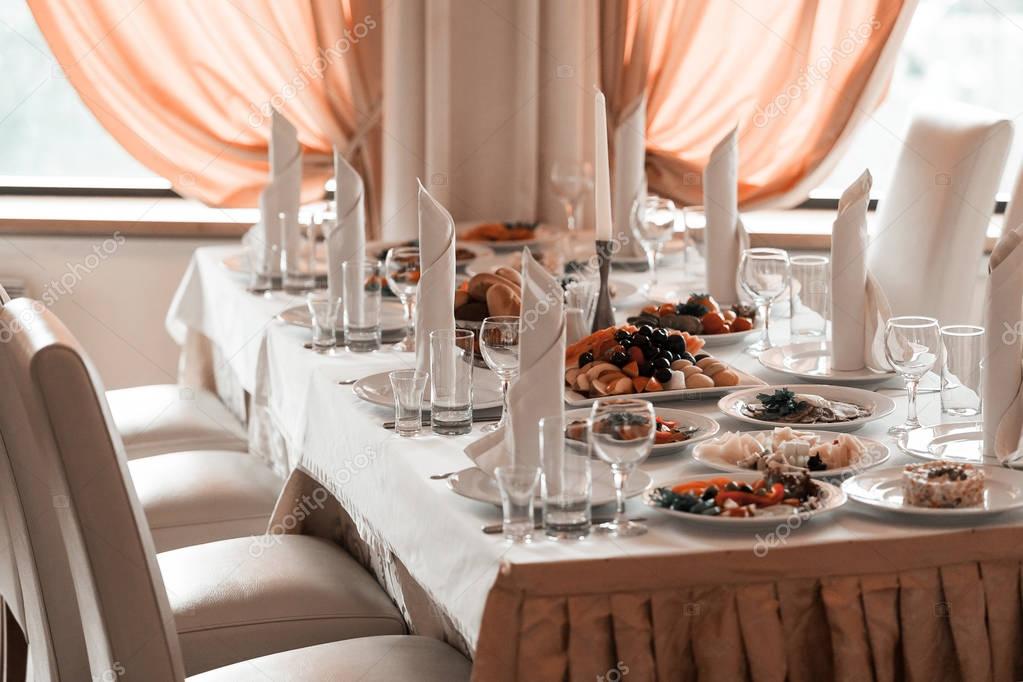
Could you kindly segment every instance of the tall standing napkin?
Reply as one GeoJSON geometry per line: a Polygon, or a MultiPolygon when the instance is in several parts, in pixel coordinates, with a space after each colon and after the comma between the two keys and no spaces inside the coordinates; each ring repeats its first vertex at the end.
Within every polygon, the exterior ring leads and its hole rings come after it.
{"type": "Polygon", "coordinates": [[[522,257],[522,313],[520,317],[519,356],[520,373],[508,393],[508,426],[493,432],[467,446],[465,452],[479,468],[491,474],[498,465],[511,463],[540,466],[539,420],[544,417],[562,415],[564,407],[565,328],[563,308],[563,292],[557,280],[524,249],[522,257]]]}
{"type": "Polygon", "coordinates": [[[831,271],[832,321],[830,349],[832,368],[836,370],[853,371],[868,368],[884,372],[890,369],[884,354],[883,338],[884,324],[891,315],[886,296],[875,279],[868,271],[866,258],[869,240],[867,222],[867,212],[872,179],[868,169],[842,194],[832,232],[831,271]]]}
{"type": "Polygon", "coordinates": [[[705,239],[706,243],[706,265],[708,292],[722,304],[739,303],[742,299],[738,284],[738,270],[741,252],[749,246],[749,240],[737,207],[738,179],[738,158],[737,127],[734,127],[713,149],[703,174],[704,208],[706,219],[705,239]]]}
{"type": "Polygon", "coordinates": [[[334,152],[336,220],[324,223],[327,260],[328,290],[332,300],[342,295],[341,263],[351,260],[365,260],[365,228],[364,183],[360,176],[335,147],[334,152]]]}
{"type": "Polygon", "coordinates": [[[420,182],[418,199],[421,275],[417,289],[415,324],[417,369],[424,372],[430,372],[430,332],[443,329],[454,330],[454,313],[455,271],[456,267],[454,222],[448,211],[434,199],[420,182]]]}
{"type": "Polygon", "coordinates": [[[613,208],[613,222],[617,236],[622,241],[620,254],[626,256],[640,256],[644,253],[632,229],[632,213],[635,202],[645,197],[647,190],[647,183],[645,167],[646,140],[645,136],[646,114],[646,97],[642,94],[631,106],[629,112],[615,130],[614,155],[615,172],[614,177],[613,208]]]}
{"type": "Polygon", "coordinates": [[[982,376],[983,393],[984,455],[1004,462],[1018,450],[1023,420],[1023,337],[1020,333],[1023,307],[1023,224],[1003,234],[990,256],[985,308],[985,342],[986,350],[982,376]]]}
{"type": "Polygon", "coordinates": [[[259,197],[260,219],[257,236],[264,246],[264,261],[263,268],[266,272],[277,274],[281,272],[279,249],[285,248],[288,260],[287,268],[292,271],[297,270],[299,243],[298,215],[300,200],[302,173],[302,157],[296,129],[282,114],[274,109],[271,119],[271,136],[269,145],[270,181],[259,197]],[[286,214],[286,223],[283,229],[279,218],[281,212],[286,214]],[[278,256],[273,258],[274,246],[278,248],[278,256]]]}

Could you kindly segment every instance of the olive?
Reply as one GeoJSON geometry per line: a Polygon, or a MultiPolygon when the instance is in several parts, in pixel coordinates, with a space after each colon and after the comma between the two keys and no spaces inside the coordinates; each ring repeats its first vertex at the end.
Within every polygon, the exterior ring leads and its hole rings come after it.
{"type": "Polygon", "coordinates": [[[649,337],[653,334],[654,330],[650,325],[645,324],[639,327],[636,333],[641,336],[645,337],[649,337]]]}
{"type": "Polygon", "coordinates": [[[701,500],[692,506],[688,511],[694,514],[701,514],[706,510],[714,506],[713,500],[701,500]]]}
{"type": "Polygon", "coordinates": [[[728,491],[736,491],[740,488],[739,487],[734,481],[729,481],[725,486],[725,490],[728,491]]]}
{"type": "Polygon", "coordinates": [[[654,373],[654,369],[649,362],[645,362],[640,363],[638,368],[640,376],[648,377],[652,377],[654,373]]]}
{"type": "Polygon", "coordinates": [[[740,492],[747,493],[752,493],[753,491],[751,487],[747,484],[744,483],[737,487],[740,492]]]}
{"type": "Polygon", "coordinates": [[[669,363],[675,359],[675,354],[668,350],[662,350],[654,357],[665,359],[669,361],[669,363]]]}
{"type": "Polygon", "coordinates": [[[633,341],[633,345],[639,347],[644,353],[644,355],[649,355],[653,347],[649,337],[640,335],[635,337],[633,341]]]}
{"type": "Polygon", "coordinates": [[[594,361],[594,357],[592,352],[587,351],[583,353],[579,356],[579,367],[582,367],[594,361]]]}
{"type": "Polygon", "coordinates": [[[616,366],[621,367],[625,365],[629,360],[629,356],[625,353],[621,351],[617,351],[612,353],[610,357],[610,362],[616,366]]]}
{"type": "Polygon", "coordinates": [[[656,380],[662,384],[665,384],[671,381],[672,375],[672,371],[668,368],[656,368],[653,375],[656,380]]]}
{"type": "Polygon", "coordinates": [[[702,500],[710,500],[714,499],[717,495],[719,491],[716,486],[711,486],[706,489],[701,497],[702,500]]]}
{"type": "Polygon", "coordinates": [[[652,334],[650,336],[653,341],[663,343],[667,341],[668,335],[666,330],[662,328],[658,328],[653,330],[652,334]]]}
{"type": "Polygon", "coordinates": [[[714,516],[721,514],[721,510],[718,506],[714,505],[700,512],[701,515],[705,515],[714,516]]]}
{"type": "Polygon", "coordinates": [[[615,340],[620,342],[626,339],[631,338],[631,334],[625,329],[621,329],[616,332],[615,336],[615,340]]]}
{"type": "Polygon", "coordinates": [[[672,335],[668,337],[667,346],[669,349],[676,353],[680,353],[685,352],[685,339],[680,335],[672,335]]]}
{"type": "Polygon", "coordinates": [[[697,359],[691,354],[687,352],[683,352],[679,359],[687,360],[695,365],[697,359]]]}
{"type": "Polygon", "coordinates": [[[670,361],[666,360],[667,359],[661,357],[657,357],[650,361],[650,365],[655,369],[666,368],[670,368],[670,361]]]}
{"type": "Polygon", "coordinates": [[[633,342],[630,336],[630,338],[620,340],[619,343],[623,348],[627,350],[629,348],[633,346],[633,342]]]}
{"type": "Polygon", "coordinates": [[[677,496],[672,504],[672,509],[679,511],[689,511],[692,507],[700,502],[694,495],[688,493],[677,496]]]}
{"type": "Polygon", "coordinates": [[[708,354],[704,353],[701,353],[696,355],[693,359],[694,364],[705,358],[712,357],[708,354]]]}

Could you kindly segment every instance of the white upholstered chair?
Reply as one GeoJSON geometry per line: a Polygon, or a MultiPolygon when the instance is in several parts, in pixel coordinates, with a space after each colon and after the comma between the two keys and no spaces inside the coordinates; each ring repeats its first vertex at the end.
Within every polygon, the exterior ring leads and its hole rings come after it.
{"type": "Polygon", "coordinates": [[[872,224],[868,261],[872,273],[877,277],[889,299],[894,315],[930,315],[945,324],[961,323],[975,317],[971,307],[979,275],[986,231],[995,205],[995,197],[1013,135],[1012,123],[998,114],[963,104],[945,102],[929,105],[915,116],[901,146],[892,185],[880,202],[878,213],[872,224]]]}
{"type": "Polygon", "coordinates": [[[268,537],[257,546],[251,538],[237,538],[157,554],[131,479],[131,473],[94,370],[73,337],[49,311],[20,298],[0,309],[0,326],[23,322],[12,339],[0,347],[0,430],[10,466],[13,494],[4,493],[3,503],[21,505],[20,536],[31,542],[15,542],[22,592],[27,582],[33,597],[24,599],[30,648],[41,638],[49,643],[43,668],[60,674],[35,679],[85,680],[114,668],[118,680],[171,680],[282,651],[358,637],[375,637],[365,642],[332,644],[292,658],[245,663],[233,679],[259,679],[248,666],[292,666],[298,658],[309,666],[307,680],[350,679],[343,670],[365,671],[367,680],[394,667],[371,665],[395,655],[410,657],[406,668],[441,671],[431,679],[460,679],[469,667],[465,659],[438,643],[402,644],[384,635],[404,635],[404,622],[386,594],[357,562],[329,541],[307,536],[288,535],[268,537]]]}
{"type": "Polygon", "coordinates": [[[1016,179],[1011,197],[1005,211],[1003,227],[1003,233],[1016,228],[1023,223],[1023,164],[1021,164],[1016,179]]]}

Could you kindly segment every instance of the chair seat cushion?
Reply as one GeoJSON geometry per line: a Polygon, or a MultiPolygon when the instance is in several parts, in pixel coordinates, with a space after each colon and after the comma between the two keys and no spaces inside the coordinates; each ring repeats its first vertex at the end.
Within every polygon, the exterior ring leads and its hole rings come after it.
{"type": "Polygon", "coordinates": [[[191,675],[264,655],[339,640],[380,635],[406,634],[404,621],[386,593],[378,585],[375,579],[337,545],[324,539],[299,535],[267,535],[255,538],[241,538],[179,549],[158,555],[158,560],[175,619],[187,674],[191,675]]]}
{"type": "Polygon", "coordinates": [[[378,636],[319,645],[271,655],[221,668],[188,678],[187,682],[222,682],[266,679],[275,682],[330,682],[356,680],[363,682],[391,682],[405,680],[420,682],[460,682],[470,680],[471,663],[451,647],[435,639],[416,636],[378,636]]]}
{"type": "Polygon", "coordinates": [[[107,391],[106,396],[114,423],[121,435],[128,459],[132,459],[170,452],[207,449],[232,450],[247,450],[247,436],[245,428],[213,393],[200,389],[169,384],[143,386],[107,391]]]}
{"type": "Polygon", "coordinates": [[[260,535],[266,532],[269,519],[282,486],[281,480],[261,462],[247,453],[231,451],[202,450],[157,455],[128,462],[129,471],[139,500],[151,530],[157,552],[224,539],[260,535]]]}

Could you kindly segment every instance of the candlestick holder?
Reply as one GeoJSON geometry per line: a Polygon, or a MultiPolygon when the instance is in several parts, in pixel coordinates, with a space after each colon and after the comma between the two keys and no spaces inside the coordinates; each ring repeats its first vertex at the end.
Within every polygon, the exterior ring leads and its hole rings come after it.
{"type": "Polygon", "coordinates": [[[609,292],[609,273],[612,255],[614,250],[612,240],[596,240],[596,250],[600,280],[600,284],[591,331],[594,332],[615,325],[614,315],[609,292]]]}

